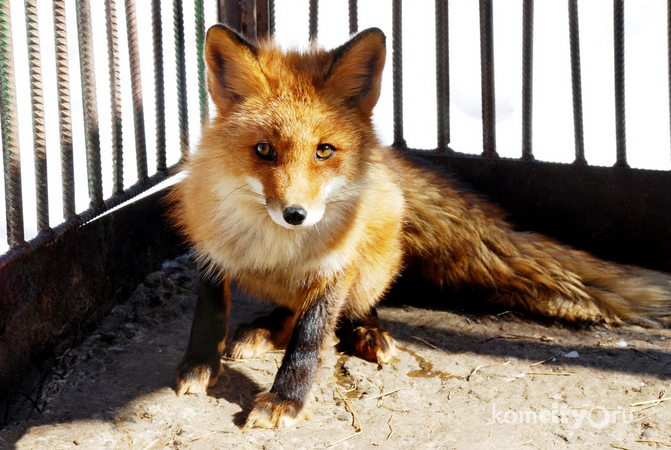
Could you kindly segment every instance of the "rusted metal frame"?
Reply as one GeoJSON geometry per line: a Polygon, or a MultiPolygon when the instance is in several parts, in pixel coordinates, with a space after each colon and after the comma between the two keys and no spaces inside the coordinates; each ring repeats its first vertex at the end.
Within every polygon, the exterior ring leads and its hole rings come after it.
{"type": "Polygon", "coordinates": [[[92,207],[102,207],[103,200],[100,149],[99,125],[98,118],[93,47],[90,8],[89,0],[76,0],[78,39],[80,58],[80,69],[81,77],[86,149],[89,195],[92,207]]]}
{"type": "Polygon", "coordinates": [[[0,255],[0,268],[12,263],[18,259],[25,256],[37,249],[53,242],[58,238],[92,220],[109,210],[135,197],[171,177],[179,169],[179,162],[169,167],[164,171],[155,174],[142,181],[139,181],[122,192],[113,196],[102,203],[102,205],[94,205],[85,211],[54,227],[51,233],[40,235],[19,247],[19,246],[12,247],[9,251],[4,254],[0,255]]]}
{"type": "Polygon", "coordinates": [[[479,4],[480,28],[481,80],[482,113],[483,131],[483,151],[482,155],[486,157],[498,157],[496,150],[496,117],[494,60],[493,17],[493,7],[492,0],[480,0],[479,4]]]}
{"type": "Polygon", "coordinates": [[[349,30],[350,35],[354,34],[358,32],[358,0],[348,0],[348,5],[349,30]]]}
{"type": "Polygon", "coordinates": [[[569,18],[570,48],[571,71],[572,87],[573,111],[574,130],[575,152],[575,159],[574,164],[587,164],[584,151],[583,115],[582,98],[581,75],[579,31],[578,5],[577,0],[568,0],[569,18]]]}
{"type": "Polygon", "coordinates": [[[534,15],[534,0],[524,0],[523,6],[522,66],[522,160],[533,160],[532,130],[533,112],[533,37],[534,15]]]}
{"type": "Polygon", "coordinates": [[[178,119],[180,134],[180,141],[181,159],[188,157],[190,144],[189,141],[188,118],[187,90],[186,79],[185,42],[183,8],[182,0],[173,0],[173,15],[174,41],[176,60],[177,86],[178,119]]]}
{"type": "Polygon", "coordinates": [[[61,155],[62,194],[63,202],[63,218],[67,220],[76,218],[74,186],[72,130],[68,59],[67,30],[65,12],[65,0],[53,0],[54,27],[57,83],[59,118],[59,135],[61,155]]]}
{"type": "Polygon", "coordinates": [[[616,167],[628,167],[626,155],[626,135],[625,102],[625,73],[624,14],[624,0],[613,0],[614,56],[615,94],[616,132],[616,167]]]}
{"type": "Polygon", "coordinates": [[[405,149],[407,146],[404,136],[403,123],[403,75],[402,52],[402,0],[393,0],[392,11],[392,55],[393,109],[393,130],[394,140],[392,145],[397,148],[401,148],[405,149]]]}
{"type": "Polygon", "coordinates": [[[0,119],[1,123],[5,194],[7,230],[7,236],[9,247],[16,248],[25,244],[24,233],[20,157],[15,79],[14,70],[12,33],[11,28],[11,14],[9,1],[2,1],[0,5],[0,119]]]}
{"type": "Polygon", "coordinates": [[[436,47],[436,75],[437,97],[437,151],[450,153],[451,151],[448,146],[450,142],[450,113],[449,70],[449,29],[448,0],[435,0],[435,7],[436,47]]]}
{"type": "Polygon", "coordinates": [[[257,0],[256,5],[256,20],[257,36],[258,38],[270,36],[274,33],[274,6],[272,0],[257,0]]]}
{"type": "Polygon", "coordinates": [[[309,38],[310,42],[317,42],[318,36],[318,0],[309,0],[309,38]]]}
{"type": "Polygon", "coordinates": [[[115,0],[105,0],[107,45],[108,49],[108,61],[110,92],[110,99],[112,130],[111,136],[112,140],[113,172],[113,193],[116,194],[123,192],[123,152],[121,98],[120,77],[119,60],[118,33],[115,0]]]}
{"type": "Polygon", "coordinates": [[[145,133],[144,116],[139,49],[138,42],[135,0],[125,0],[127,30],[132,93],[135,137],[136,150],[137,180],[143,180],[148,177],[146,140],[145,133]]]}
{"type": "Polygon", "coordinates": [[[30,83],[32,117],[34,158],[36,187],[37,228],[40,233],[46,233],[50,231],[49,223],[48,188],[45,127],[44,98],[42,86],[41,55],[40,51],[37,9],[37,0],[25,0],[25,18],[28,46],[29,73],[30,83]]]}
{"type": "Polygon", "coordinates": [[[154,78],[155,110],[156,155],[157,172],[164,172],[167,166],[166,157],[166,140],[165,107],[164,70],[161,7],[161,0],[152,0],[152,31],[154,78]]]}
{"type": "Polygon", "coordinates": [[[204,7],[203,0],[195,0],[194,4],[195,16],[195,32],[197,56],[198,89],[199,95],[200,117],[200,122],[201,126],[205,124],[209,121],[208,102],[208,98],[205,73],[204,50],[205,27],[204,16],[204,7]]]}

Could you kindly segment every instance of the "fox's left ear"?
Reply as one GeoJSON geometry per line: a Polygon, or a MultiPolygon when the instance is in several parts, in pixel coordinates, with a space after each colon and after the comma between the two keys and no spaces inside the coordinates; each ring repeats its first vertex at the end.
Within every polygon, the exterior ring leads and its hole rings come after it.
{"type": "Polygon", "coordinates": [[[381,79],[386,57],[385,36],[379,28],[370,28],[359,33],[348,42],[332,51],[333,59],[332,65],[325,82],[325,89],[328,95],[343,102],[348,106],[357,108],[369,114],[377,102],[380,93],[381,79]]]}

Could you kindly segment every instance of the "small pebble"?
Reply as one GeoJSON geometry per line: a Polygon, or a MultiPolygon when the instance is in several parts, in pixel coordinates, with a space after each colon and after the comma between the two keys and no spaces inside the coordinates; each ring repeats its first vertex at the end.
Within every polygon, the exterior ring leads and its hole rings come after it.
{"type": "Polygon", "coordinates": [[[627,345],[628,345],[626,341],[622,340],[620,341],[615,345],[621,348],[627,347],[627,345]]]}
{"type": "Polygon", "coordinates": [[[572,351],[568,353],[565,353],[563,356],[566,358],[579,358],[580,355],[579,354],[577,351],[572,351]]]}

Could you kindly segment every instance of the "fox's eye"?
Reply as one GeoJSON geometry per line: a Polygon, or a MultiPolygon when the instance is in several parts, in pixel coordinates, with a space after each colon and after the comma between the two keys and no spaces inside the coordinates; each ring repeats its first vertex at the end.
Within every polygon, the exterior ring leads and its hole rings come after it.
{"type": "Polygon", "coordinates": [[[265,160],[271,161],[275,161],[277,159],[277,155],[274,147],[270,144],[265,142],[261,142],[256,144],[254,148],[255,154],[261,158],[265,160]]]}
{"type": "Polygon", "coordinates": [[[320,144],[317,148],[316,155],[317,159],[321,160],[325,160],[330,158],[335,154],[336,150],[332,145],[328,144],[320,144]]]}

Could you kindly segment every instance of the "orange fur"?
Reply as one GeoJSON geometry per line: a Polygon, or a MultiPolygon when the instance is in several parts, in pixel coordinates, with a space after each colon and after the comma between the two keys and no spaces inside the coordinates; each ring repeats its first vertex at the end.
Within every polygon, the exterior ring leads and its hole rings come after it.
{"type": "MultiPolygon", "coordinates": [[[[668,276],[599,261],[585,253],[558,245],[546,237],[514,231],[496,208],[476,196],[459,190],[443,175],[420,167],[394,150],[379,144],[371,122],[372,109],[378,99],[385,56],[384,35],[377,29],[366,30],[335,51],[282,52],[269,41],[251,45],[221,25],[209,30],[205,49],[210,93],[219,113],[203,130],[201,145],[185,164],[186,178],[172,191],[173,217],[201,260],[221,277],[235,280],[242,289],[295,312],[299,318],[296,328],[318,302],[329,302],[320,326],[332,331],[339,316],[354,319],[366,317],[408,261],[417,261],[426,276],[441,286],[475,288],[488,292],[495,303],[570,321],[617,323],[624,319],[643,320],[649,312],[668,312],[671,287],[668,276]],[[295,205],[305,212],[302,223],[291,223],[286,214],[295,205]],[[318,150],[325,145],[336,150],[331,156],[320,160],[318,150]],[[271,145],[273,153],[259,154],[258,144],[271,145]]],[[[250,417],[250,425],[273,426],[290,422],[300,415],[305,397],[292,402],[287,393],[260,396],[250,417]]],[[[382,349],[362,342],[370,333],[361,330],[361,342],[353,344],[370,359],[391,357],[382,349]]],[[[393,340],[374,328],[371,334],[393,351],[393,340]]],[[[250,342],[265,334],[250,332],[250,342]]],[[[206,384],[200,375],[198,385],[206,384]]]]}

